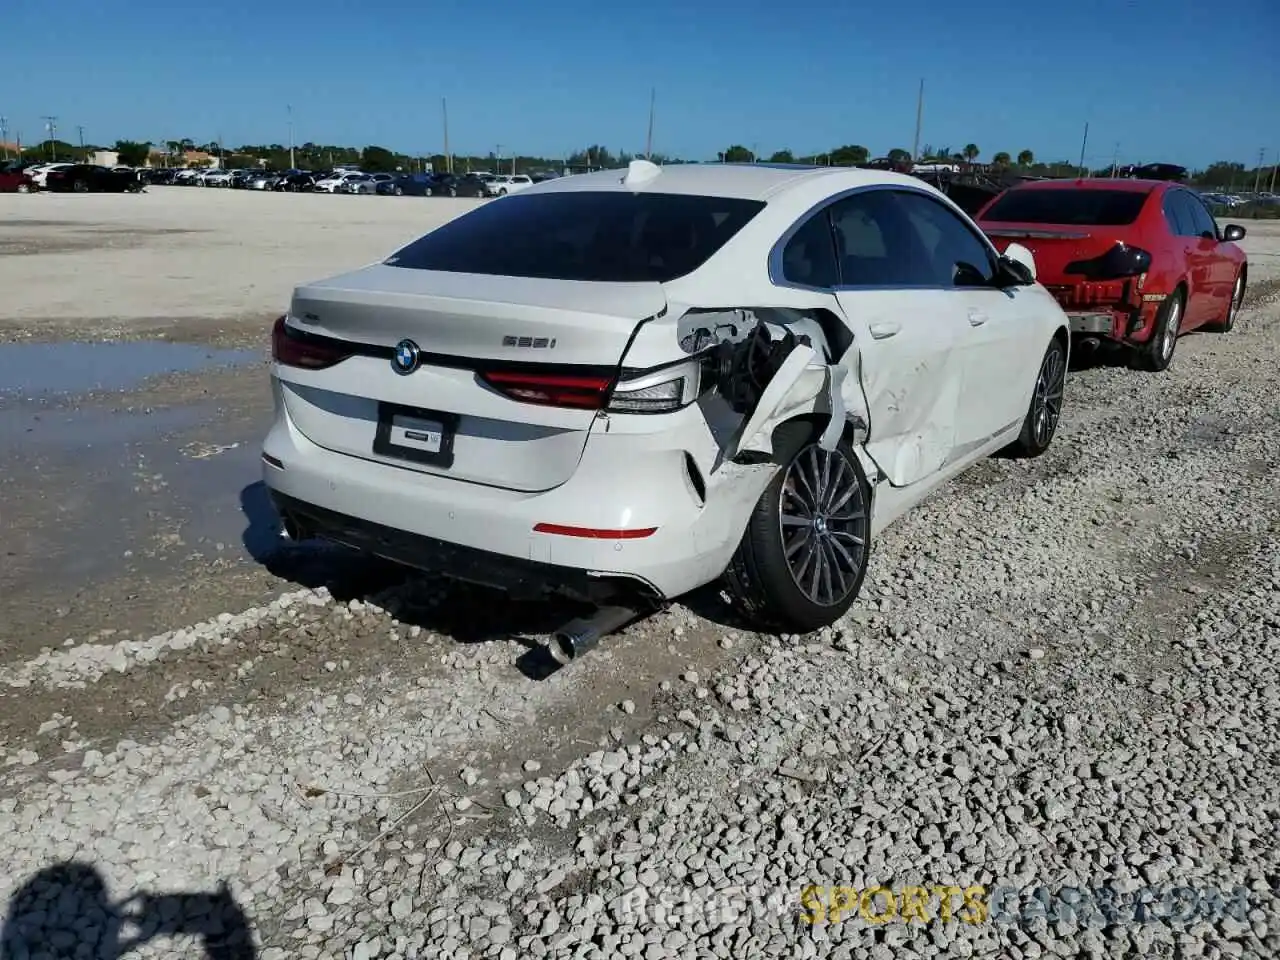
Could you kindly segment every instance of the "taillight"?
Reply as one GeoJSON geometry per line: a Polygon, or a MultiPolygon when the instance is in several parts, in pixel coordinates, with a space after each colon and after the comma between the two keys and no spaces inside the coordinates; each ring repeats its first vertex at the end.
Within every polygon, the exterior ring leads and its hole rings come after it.
{"type": "Polygon", "coordinates": [[[598,410],[603,408],[611,380],[609,376],[530,373],[505,371],[491,371],[480,373],[481,380],[501,393],[517,401],[538,405],[598,410]]]}
{"type": "Polygon", "coordinates": [[[701,365],[699,361],[689,360],[676,365],[643,372],[619,380],[610,395],[606,409],[612,412],[627,413],[664,413],[680,409],[695,401],[700,393],[701,365]]]}
{"type": "Polygon", "coordinates": [[[272,356],[275,361],[283,365],[309,369],[322,369],[330,367],[348,358],[352,353],[337,342],[311,336],[291,328],[287,325],[285,316],[281,316],[275,322],[272,333],[272,356]]]}
{"type": "Polygon", "coordinates": [[[1118,243],[1105,253],[1093,259],[1073,261],[1064,268],[1064,273],[1082,276],[1087,280],[1094,281],[1116,279],[1140,275],[1149,271],[1152,259],[1151,254],[1145,250],[1122,243],[1118,243]]]}

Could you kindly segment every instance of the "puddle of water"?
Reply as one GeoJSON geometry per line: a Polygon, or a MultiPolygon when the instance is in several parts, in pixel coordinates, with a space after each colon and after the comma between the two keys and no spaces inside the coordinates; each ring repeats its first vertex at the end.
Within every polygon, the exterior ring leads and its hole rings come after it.
{"type": "Polygon", "coordinates": [[[260,358],[257,351],[218,349],[192,344],[157,341],[78,343],[77,342],[0,344],[0,399],[29,398],[43,395],[84,393],[97,390],[118,391],[137,387],[149,378],[170,373],[194,372],[221,366],[248,364],[260,358]]]}
{"type": "Polygon", "coordinates": [[[116,453],[121,446],[146,441],[165,433],[195,426],[210,412],[197,406],[159,410],[150,414],[114,412],[96,408],[87,408],[73,411],[45,410],[20,405],[7,409],[0,407],[0,451],[23,451],[28,453],[85,452],[95,447],[116,453]]]}

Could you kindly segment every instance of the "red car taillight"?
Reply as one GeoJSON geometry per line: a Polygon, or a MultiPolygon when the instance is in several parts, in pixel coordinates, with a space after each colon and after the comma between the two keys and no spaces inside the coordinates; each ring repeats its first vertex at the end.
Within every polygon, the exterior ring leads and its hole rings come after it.
{"type": "Polygon", "coordinates": [[[603,408],[612,378],[606,376],[549,374],[502,371],[491,371],[480,373],[481,380],[501,393],[515,400],[538,405],[598,410],[603,408]]]}
{"type": "Polygon", "coordinates": [[[272,356],[275,361],[284,365],[308,369],[322,369],[333,366],[352,355],[351,351],[334,342],[311,337],[293,330],[287,324],[284,316],[275,321],[272,333],[272,356]]]}
{"type": "Polygon", "coordinates": [[[681,409],[696,400],[700,392],[702,363],[692,360],[628,375],[620,379],[605,375],[562,374],[501,371],[482,372],[480,376],[483,382],[514,400],[541,405],[637,414],[666,413],[681,409]]]}

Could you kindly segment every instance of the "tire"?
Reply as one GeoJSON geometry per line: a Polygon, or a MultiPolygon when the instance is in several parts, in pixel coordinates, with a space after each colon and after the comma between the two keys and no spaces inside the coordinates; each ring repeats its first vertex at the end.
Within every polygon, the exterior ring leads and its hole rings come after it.
{"type": "Polygon", "coordinates": [[[508,191],[504,188],[499,190],[497,195],[500,197],[506,196],[508,191]]]}
{"type": "Polygon", "coordinates": [[[394,196],[403,196],[403,188],[398,186],[394,188],[394,196]]]}
{"type": "Polygon", "coordinates": [[[73,192],[80,193],[88,193],[88,185],[86,181],[80,180],[73,181],[73,192]]]}
{"type": "Polygon", "coordinates": [[[429,198],[434,196],[433,189],[429,187],[424,189],[424,197],[429,198]]]}
{"type": "Polygon", "coordinates": [[[20,194],[26,194],[31,192],[31,186],[25,183],[21,183],[17,188],[17,192],[20,194]]]}
{"type": "Polygon", "coordinates": [[[1032,395],[1019,437],[1006,450],[1007,455],[1017,458],[1028,459],[1038,457],[1047,451],[1055,435],[1060,422],[1067,364],[1067,352],[1062,342],[1056,337],[1050,343],[1039,367],[1032,395]]]}
{"type": "Polygon", "coordinates": [[[1242,267],[1235,279],[1232,291],[1232,296],[1224,318],[1213,324],[1207,325],[1207,329],[1217,333],[1227,333],[1233,329],[1242,306],[1247,284],[1247,271],[1242,267]]]}
{"type": "Polygon", "coordinates": [[[458,194],[456,188],[449,188],[449,196],[452,198],[456,198],[458,194]]]}
{"type": "Polygon", "coordinates": [[[870,541],[870,488],[862,468],[848,441],[844,439],[830,452],[821,449],[810,424],[785,425],[775,437],[775,449],[792,451],[758,500],[723,580],[729,594],[756,628],[808,633],[835,622],[844,615],[857,597],[866,574],[870,541]],[[811,486],[806,486],[806,478],[826,468],[837,472],[830,494],[815,504],[811,486]],[[820,564],[827,564],[827,579],[823,579],[820,564]],[[784,525],[784,516],[792,519],[784,525]]]}
{"type": "Polygon", "coordinates": [[[1162,372],[1168,368],[1173,358],[1177,338],[1182,322],[1185,310],[1185,293],[1181,286],[1162,302],[1151,337],[1148,342],[1137,347],[1134,359],[1134,367],[1149,372],[1162,372]]]}

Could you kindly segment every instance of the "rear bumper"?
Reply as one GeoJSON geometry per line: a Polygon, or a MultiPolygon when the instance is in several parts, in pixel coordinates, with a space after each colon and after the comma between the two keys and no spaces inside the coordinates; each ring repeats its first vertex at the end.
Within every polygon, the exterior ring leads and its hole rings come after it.
{"type": "Polygon", "coordinates": [[[504,589],[523,592],[561,592],[593,599],[633,591],[655,598],[673,598],[714,580],[722,573],[739,541],[749,512],[773,473],[770,467],[736,468],[733,478],[707,477],[703,503],[685,470],[681,429],[696,430],[700,417],[651,436],[616,431],[593,433],[570,480],[551,490],[535,493],[506,490],[385,464],[324,449],[301,434],[286,413],[279,411],[264,444],[264,481],[284,514],[315,534],[427,570],[504,589]],[[596,539],[533,531],[539,523],[606,529],[658,528],[652,535],[634,539],[596,539]]]}
{"type": "Polygon", "coordinates": [[[1139,308],[1123,307],[1066,310],[1071,333],[1084,336],[1103,337],[1123,343],[1144,343],[1150,338],[1159,306],[1159,302],[1144,302],[1139,308]]]}

